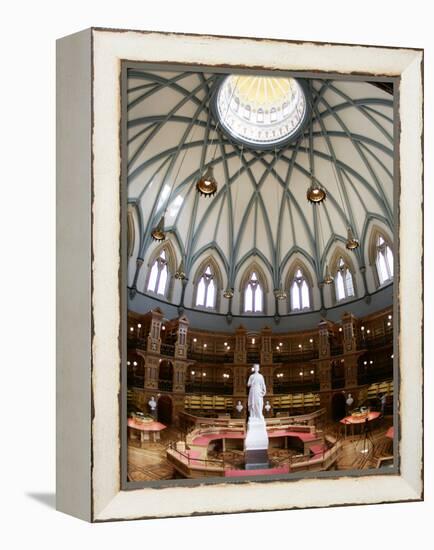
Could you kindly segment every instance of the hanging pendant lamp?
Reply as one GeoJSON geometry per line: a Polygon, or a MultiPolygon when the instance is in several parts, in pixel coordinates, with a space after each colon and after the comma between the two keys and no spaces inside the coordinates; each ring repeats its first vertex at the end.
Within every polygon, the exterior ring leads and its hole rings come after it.
{"type": "Polygon", "coordinates": [[[319,204],[325,200],[327,195],[325,189],[321,187],[318,183],[313,181],[310,187],[308,188],[306,196],[308,201],[313,204],[319,204]]]}
{"type": "Polygon", "coordinates": [[[284,290],[279,288],[274,290],[274,295],[277,300],[284,300],[287,298],[287,294],[284,290]]]}
{"type": "Polygon", "coordinates": [[[353,250],[359,247],[359,241],[355,238],[351,227],[348,227],[347,234],[346,248],[350,250],[353,250]]]}
{"type": "Polygon", "coordinates": [[[183,280],[186,278],[186,275],[184,267],[184,263],[181,259],[181,261],[177,270],[174,275],[176,279],[183,280]]]}
{"type": "Polygon", "coordinates": [[[166,234],[164,230],[164,214],[155,228],[152,229],[151,234],[152,238],[156,241],[161,241],[165,240],[166,236],[166,234]]]}
{"type": "Polygon", "coordinates": [[[223,293],[224,298],[229,299],[230,299],[234,296],[234,292],[233,289],[229,288],[227,288],[223,293]]]}
{"type": "Polygon", "coordinates": [[[196,184],[196,189],[202,196],[209,197],[215,194],[217,190],[217,183],[215,179],[212,166],[209,166],[206,171],[201,177],[196,184]]]}
{"type": "Polygon", "coordinates": [[[331,275],[328,264],[326,266],[326,271],[324,279],[324,284],[329,285],[333,283],[334,279],[335,278],[331,275]]]}

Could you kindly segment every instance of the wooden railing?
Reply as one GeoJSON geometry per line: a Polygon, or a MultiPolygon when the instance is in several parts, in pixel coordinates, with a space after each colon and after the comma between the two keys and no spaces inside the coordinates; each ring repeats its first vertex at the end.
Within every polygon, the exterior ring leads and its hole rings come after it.
{"type": "Polygon", "coordinates": [[[273,363],[282,363],[287,364],[292,363],[307,362],[318,358],[318,351],[315,349],[308,349],[310,350],[305,350],[286,352],[273,352],[273,363]]]}
{"type": "MultiPolygon", "coordinates": [[[[179,419],[182,431],[186,433],[190,430],[200,427],[232,428],[236,428],[245,430],[246,424],[246,420],[227,417],[213,418],[195,416],[184,411],[179,411],[179,419]]],[[[318,429],[322,428],[325,417],[326,410],[323,408],[309,414],[288,416],[281,416],[274,418],[265,418],[267,427],[279,427],[284,425],[299,426],[312,426],[318,429]]]]}
{"type": "Polygon", "coordinates": [[[339,438],[334,442],[332,446],[328,448],[324,447],[322,452],[313,456],[310,454],[298,454],[291,457],[284,457],[277,460],[276,462],[280,465],[288,464],[290,472],[295,472],[299,470],[303,470],[316,469],[320,465],[320,470],[326,470],[336,461],[338,452],[342,445],[342,439],[339,438]]]}
{"type": "Polygon", "coordinates": [[[175,345],[165,343],[161,343],[160,348],[160,354],[164,356],[173,357],[174,357],[175,353],[175,345]]]}
{"type": "Polygon", "coordinates": [[[192,415],[181,410],[178,415],[182,431],[187,432],[197,427],[208,427],[229,428],[236,427],[244,429],[246,423],[244,419],[222,418],[214,418],[200,417],[192,415]]]}
{"type": "Polygon", "coordinates": [[[198,469],[215,470],[219,470],[224,471],[225,467],[225,461],[220,459],[201,458],[191,457],[189,453],[180,451],[176,447],[176,443],[170,442],[166,449],[166,455],[170,462],[170,456],[184,464],[189,468],[198,469]]]}

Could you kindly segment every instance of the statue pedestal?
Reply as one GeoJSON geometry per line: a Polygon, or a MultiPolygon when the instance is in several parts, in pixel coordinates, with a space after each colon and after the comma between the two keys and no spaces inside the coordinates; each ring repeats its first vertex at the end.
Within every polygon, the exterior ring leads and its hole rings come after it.
{"type": "Polygon", "coordinates": [[[245,459],[245,469],[248,470],[269,468],[268,453],[268,436],[266,430],[265,419],[250,418],[248,422],[246,439],[244,443],[245,459]]]}

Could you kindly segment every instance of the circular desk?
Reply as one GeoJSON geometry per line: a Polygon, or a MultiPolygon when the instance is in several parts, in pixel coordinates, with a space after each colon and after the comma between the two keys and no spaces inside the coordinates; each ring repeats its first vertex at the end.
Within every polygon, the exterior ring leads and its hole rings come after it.
{"type": "Polygon", "coordinates": [[[339,422],[345,426],[345,439],[347,436],[347,426],[351,426],[352,437],[354,433],[355,426],[361,426],[366,425],[366,422],[371,422],[377,419],[381,416],[381,413],[374,411],[375,412],[370,412],[366,415],[362,416],[350,415],[340,420],[339,422]]]}
{"type": "Polygon", "coordinates": [[[154,442],[160,440],[160,432],[166,428],[165,424],[155,421],[150,421],[146,422],[138,421],[133,418],[128,418],[127,426],[128,426],[129,437],[132,439],[135,432],[139,433],[140,442],[141,446],[146,441],[150,441],[154,442]]]}

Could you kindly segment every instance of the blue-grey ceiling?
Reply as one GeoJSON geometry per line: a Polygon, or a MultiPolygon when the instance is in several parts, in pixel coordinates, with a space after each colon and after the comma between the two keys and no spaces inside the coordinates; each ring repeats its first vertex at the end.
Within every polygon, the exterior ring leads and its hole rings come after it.
{"type": "Polygon", "coordinates": [[[336,243],[344,243],[349,224],[362,246],[352,253],[356,266],[365,267],[368,231],[372,221],[392,232],[393,212],[393,97],[386,91],[367,82],[308,79],[312,115],[303,135],[286,147],[277,151],[257,152],[236,144],[218,127],[210,109],[211,89],[218,75],[198,72],[153,72],[130,70],[128,80],[128,201],[137,211],[139,231],[136,256],[145,260],[156,246],[149,233],[164,213],[167,230],[190,280],[198,263],[208,252],[217,257],[221,265],[226,286],[235,288],[243,270],[252,258],[260,262],[270,280],[270,289],[281,287],[291,255],[299,254],[320,282],[323,278],[325,266],[336,243]],[[213,166],[219,189],[212,198],[201,197],[195,190],[195,182],[209,165],[213,166]],[[327,199],[320,207],[307,203],[306,192],[313,176],[327,191],[327,199]]]}

